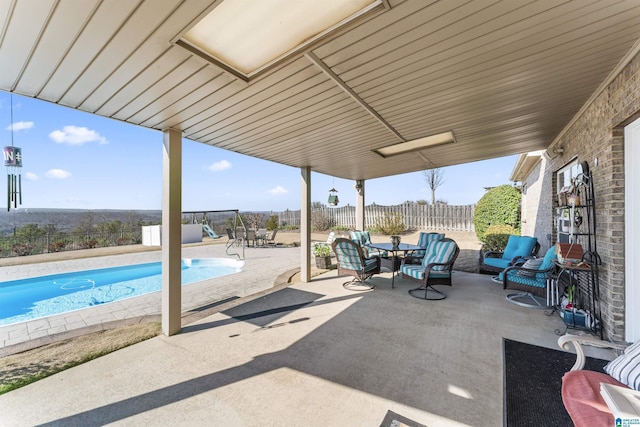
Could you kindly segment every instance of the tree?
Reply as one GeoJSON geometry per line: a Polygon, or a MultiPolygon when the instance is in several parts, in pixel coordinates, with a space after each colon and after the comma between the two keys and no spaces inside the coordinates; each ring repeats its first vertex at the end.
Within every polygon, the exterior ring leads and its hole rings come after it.
{"type": "Polygon", "coordinates": [[[91,211],[87,211],[82,214],[78,220],[76,226],[73,231],[80,234],[89,234],[95,230],[96,222],[96,214],[91,211]]]}
{"type": "Polygon", "coordinates": [[[36,224],[32,223],[28,223],[20,227],[16,231],[16,236],[17,238],[29,241],[33,241],[37,239],[46,235],[47,233],[46,229],[40,227],[36,224]]]}
{"type": "Polygon", "coordinates": [[[434,169],[424,170],[422,172],[424,179],[431,191],[431,201],[432,205],[435,205],[436,201],[435,193],[437,188],[444,183],[444,170],[440,168],[432,168],[434,169]]]}
{"type": "Polygon", "coordinates": [[[260,228],[264,219],[265,214],[261,213],[257,213],[249,212],[250,213],[245,213],[243,216],[249,227],[256,230],[260,228]]]}

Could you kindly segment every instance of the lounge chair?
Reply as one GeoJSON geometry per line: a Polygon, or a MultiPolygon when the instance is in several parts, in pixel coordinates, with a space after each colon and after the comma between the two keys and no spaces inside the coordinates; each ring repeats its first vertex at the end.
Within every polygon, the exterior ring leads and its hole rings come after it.
{"type": "Polygon", "coordinates": [[[331,245],[336,257],[338,276],[350,275],[355,278],[343,284],[344,289],[361,291],[373,289],[374,285],[366,281],[373,275],[380,273],[381,264],[381,260],[379,256],[366,257],[361,247],[352,240],[344,238],[337,238],[331,245]]]}

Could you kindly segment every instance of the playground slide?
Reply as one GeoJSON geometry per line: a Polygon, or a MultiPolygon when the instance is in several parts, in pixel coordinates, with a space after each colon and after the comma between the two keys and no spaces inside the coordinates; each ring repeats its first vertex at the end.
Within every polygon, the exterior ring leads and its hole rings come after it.
{"type": "Polygon", "coordinates": [[[215,233],[210,227],[209,225],[205,224],[203,224],[202,227],[205,232],[213,239],[217,239],[221,237],[215,233]]]}

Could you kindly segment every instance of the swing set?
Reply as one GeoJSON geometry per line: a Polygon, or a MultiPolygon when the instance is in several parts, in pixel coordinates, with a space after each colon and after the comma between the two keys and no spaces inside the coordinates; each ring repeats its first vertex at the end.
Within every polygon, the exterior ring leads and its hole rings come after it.
{"type": "MultiPolygon", "coordinates": [[[[182,212],[183,215],[191,215],[191,224],[201,224],[205,232],[213,239],[222,238],[215,231],[215,219],[210,217],[218,215],[221,216],[221,214],[230,213],[234,214],[233,224],[233,228],[227,228],[226,232],[228,239],[225,250],[226,254],[230,256],[236,256],[240,259],[245,259],[245,244],[246,240],[242,237],[246,235],[247,230],[238,209],[229,209],[225,210],[190,211],[182,212]],[[242,242],[242,255],[234,252],[228,252],[233,245],[239,246],[242,242]],[[238,230],[243,234],[238,239],[238,230]]],[[[225,224],[228,217],[226,214],[224,220],[218,222],[225,224]]]]}

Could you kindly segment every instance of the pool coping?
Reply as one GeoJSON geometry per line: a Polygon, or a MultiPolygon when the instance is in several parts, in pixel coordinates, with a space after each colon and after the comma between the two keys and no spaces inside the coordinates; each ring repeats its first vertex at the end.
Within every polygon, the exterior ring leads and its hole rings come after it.
{"type": "MultiPolygon", "coordinates": [[[[295,247],[275,248],[258,248],[247,250],[244,267],[242,272],[186,285],[182,293],[182,303],[184,310],[182,317],[183,326],[199,319],[269,293],[288,285],[289,280],[300,270],[300,247],[295,247]]],[[[85,334],[141,322],[160,321],[161,291],[151,293],[102,305],[0,327],[0,357],[85,334]]],[[[161,258],[161,250],[107,256],[39,263],[33,265],[31,275],[40,275],[40,271],[56,273],[84,269],[90,269],[94,266],[105,267],[157,260],[161,258]]],[[[224,251],[224,245],[206,245],[184,248],[182,258],[228,258],[224,251]]],[[[13,280],[10,270],[2,268],[6,280],[13,280]]],[[[25,276],[26,272],[20,271],[21,276],[25,276]]]]}
{"type": "MultiPolygon", "coordinates": [[[[133,317],[91,325],[51,335],[44,336],[4,347],[0,347],[0,357],[3,357],[27,351],[41,346],[66,340],[91,333],[103,331],[136,324],[156,322],[161,322],[161,314],[156,314],[133,317]]],[[[228,301],[221,301],[210,303],[200,307],[195,307],[184,312],[181,317],[183,327],[216,313],[223,311],[264,296],[287,287],[291,284],[290,279],[300,271],[300,267],[281,274],[276,278],[272,287],[244,297],[234,298],[228,301]]]]}

